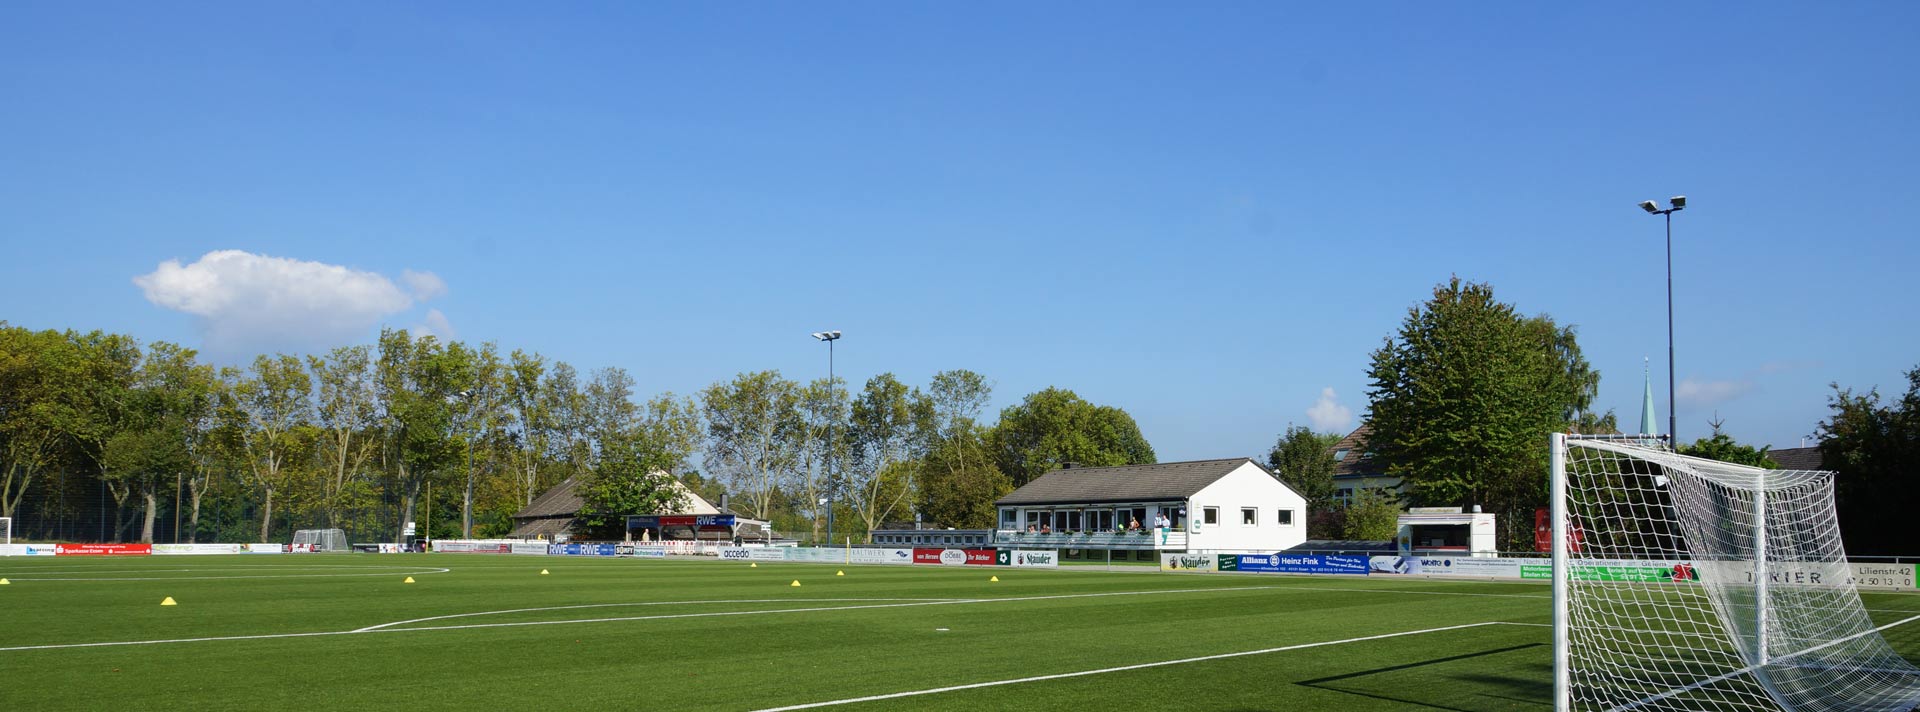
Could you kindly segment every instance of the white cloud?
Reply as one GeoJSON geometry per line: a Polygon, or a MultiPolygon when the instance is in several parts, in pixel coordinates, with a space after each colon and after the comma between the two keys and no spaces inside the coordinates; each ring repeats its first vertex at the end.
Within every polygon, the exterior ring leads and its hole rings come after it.
{"type": "Polygon", "coordinates": [[[448,289],[443,279],[431,272],[406,269],[402,271],[401,278],[407,285],[416,299],[422,302],[429,301],[445,294],[448,289]]]}
{"type": "Polygon", "coordinates": [[[1755,389],[1755,383],[1749,379],[1713,381],[1699,381],[1688,377],[1677,385],[1676,398],[1681,407],[1700,409],[1710,408],[1744,395],[1755,389]]]}
{"type": "Polygon", "coordinates": [[[1337,402],[1337,394],[1333,388],[1329,387],[1323,389],[1318,400],[1305,412],[1316,431],[1326,432],[1333,431],[1344,432],[1352,422],[1353,414],[1351,409],[1337,402]]]}
{"type": "MultiPolygon", "coordinates": [[[[209,350],[236,355],[278,350],[312,350],[365,340],[372,328],[390,316],[413,308],[414,298],[384,275],[338,265],[256,254],[238,250],[221,250],[207,253],[188,265],[176,259],[163,262],[152,272],[132,279],[153,304],[196,316],[209,350]]],[[[405,277],[419,295],[423,284],[444,291],[445,285],[437,276],[409,271],[405,277]]]]}
{"type": "Polygon", "coordinates": [[[451,340],[457,335],[450,322],[444,314],[438,309],[430,309],[425,316],[424,323],[415,326],[413,330],[416,335],[432,335],[443,341],[451,340]]]}

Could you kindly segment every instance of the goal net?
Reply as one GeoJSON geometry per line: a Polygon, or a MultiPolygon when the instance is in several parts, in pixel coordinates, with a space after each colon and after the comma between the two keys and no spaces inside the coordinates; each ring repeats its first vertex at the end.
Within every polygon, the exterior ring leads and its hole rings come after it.
{"type": "Polygon", "coordinates": [[[350,546],[342,529],[325,529],[299,530],[295,532],[291,549],[296,552],[343,552],[350,551],[350,546]]]}
{"type": "Polygon", "coordinates": [[[1765,710],[1770,711],[1911,710],[1920,704],[1920,671],[1892,649],[1879,632],[1920,616],[1875,625],[1854,589],[1834,510],[1832,472],[1762,469],[1679,455],[1643,438],[1553,435],[1555,656],[1556,710],[1765,710]]]}

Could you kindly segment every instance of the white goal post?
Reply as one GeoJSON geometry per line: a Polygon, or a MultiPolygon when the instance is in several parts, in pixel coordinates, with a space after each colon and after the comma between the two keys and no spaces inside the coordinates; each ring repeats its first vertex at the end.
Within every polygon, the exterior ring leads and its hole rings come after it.
{"type": "Polygon", "coordinates": [[[1555,709],[1624,711],[1764,710],[1768,712],[1909,711],[1920,705],[1920,671],[1892,649],[1879,632],[1920,619],[1917,615],[1876,627],[1854,587],[1835,515],[1832,472],[1763,469],[1674,454],[1648,436],[1586,436],[1554,434],[1550,440],[1555,709]]]}
{"type": "Polygon", "coordinates": [[[11,539],[13,521],[11,517],[0,517],[0,555],[4,555],[9,556],[14,554],[11,539]]]}
{"type": "Polygon", "coordinates": [[[296,552],[349,552],[351,548],[342,528],[299,530],[295,532],[291,549],[296,552]]]}

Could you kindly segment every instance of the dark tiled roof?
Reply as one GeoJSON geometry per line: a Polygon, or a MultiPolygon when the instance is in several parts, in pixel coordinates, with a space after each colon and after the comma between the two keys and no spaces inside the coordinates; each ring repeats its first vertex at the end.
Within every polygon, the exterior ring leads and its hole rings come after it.
{"type": "Polygon", "coordinates": [[[1252,459],[1242,458],[1109,467],[1078,467],[1050,471],[997,501],[997,505],[1163,501],[1189,497],[1252,459]]]}
{"type": "Polygon", "coordinates": [[[583,505],[583,499],[575,493],[578,480],[570,477],[539,496],[525,508],[512,516],[517,520],[532,518],[564,516],[570,517],[577,513],[583,505]]]}
{"type": "Polygon", "coordinates": [[[1334,477],[1350,477],[1386,474],[1376,458],[1369,457],[1367,441],[1371,434],[1370,426],[1363,424],[1332,446],[1330,453],[1337,453],[1345,449],[1348,454],[1335,462],[1334,477]]]}
{"type": "Polygon", "coordinates": [[[552,538],[560,534],[570,532],[575,520],[572,516],[560,517],[525,519],[520,520],[509,535],[513,538],[552,538]]]}
{"type": "Polygon", "coordinates": [[[1774,449],[1768,451],[1768,457],[1778,464],[1780,469],[1787,470],[1820,470],[1829,469],[1824,466],[1822,454],[1819,447],[1800,447],[1796,448],[1774,449]]]}

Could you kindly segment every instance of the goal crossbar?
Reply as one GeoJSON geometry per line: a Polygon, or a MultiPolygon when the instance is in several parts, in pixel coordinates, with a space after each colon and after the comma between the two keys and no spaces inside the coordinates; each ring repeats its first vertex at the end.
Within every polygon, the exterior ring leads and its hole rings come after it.
{"type": "Polygon", "coordinates": [[[1556,710],[1764,710],[1771,712],[1863,710],[1909,711],[1920,705],[1920,671],[1888,646],[1881,632],[1920,617],[1875,626],[1859,599],[1840,539],[1831,472],[1763,469],[1679,455],[1643,438],[1593,438],[1552,435],[1550,494],[1554,564],[1554,690],[1556,710]]]}

